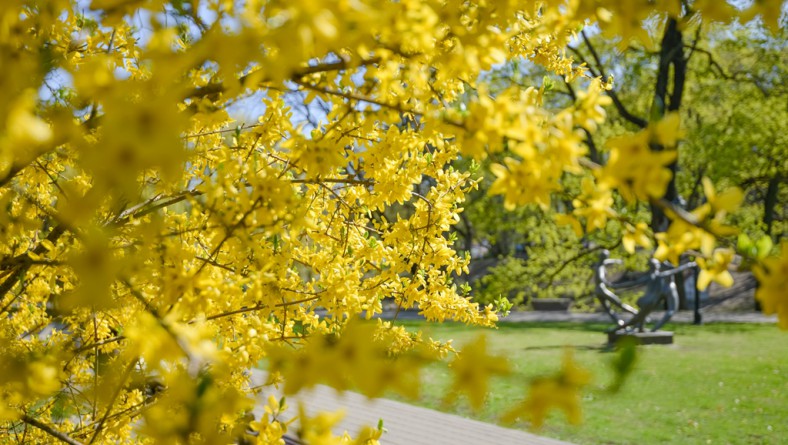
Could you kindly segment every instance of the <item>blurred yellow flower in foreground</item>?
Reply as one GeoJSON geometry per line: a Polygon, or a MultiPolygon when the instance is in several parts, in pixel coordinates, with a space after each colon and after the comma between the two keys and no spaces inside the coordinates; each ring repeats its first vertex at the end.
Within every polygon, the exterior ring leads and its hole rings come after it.
{"type": "Polygon", "coordinates": [[[580,390],[590,383],[591,377],[590,373],[575,363],[572,349],[567,349],[564,355],[562,369],[556,375],[534,379],[531,384],[527,398],[516,406],[502,417],[503,423],[512,423],[519,418],[524,418],[530,421],[533,429],[538,429],[542,426],[549,411],[555,408],[562,410],[571,424],[579,424],[581,420],[581,401],[580,390]]]}
{"type": "Polygon", "coordinates": [[[454,383],[446,401],[451,402],[458,392],[465,392],[473,408],[478,409],[482,407],[488,390],[489,378],[494,375],[506,375],[509,371],[508,362],[502,357],[492,355],[488,353],[486,336],[480,336],[474,341],[466,345],[462,350],[459,355],[450,365],[454,375],[454,383]]]}
{"type": "Polygon", "coordinates": [[[764,314],[769,315],[776,313],[778,316],[780,329],[788,330],[788,241],[781,242],[781,251],[779,256],[772,256],[765,259],[762,264],[754,266],[753,271],[759,283],[755,296],[762,306],[764,314]]]}
{"type": "Polygon", "coordinates": [[[727,269],[734,256],[734,252],[730,249],[716,249],[711,259],[697,258],[697,262],[701,269],[698,279],[697,286],[699,290],[705,290],[711,282],[716,282],[725,287],[730,287],[733,283],[733,277],[727,269]]]}

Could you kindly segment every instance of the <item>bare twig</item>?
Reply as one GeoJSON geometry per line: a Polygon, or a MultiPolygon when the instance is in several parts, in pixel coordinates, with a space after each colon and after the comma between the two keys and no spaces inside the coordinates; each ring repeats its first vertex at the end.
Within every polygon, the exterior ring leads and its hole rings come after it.
{"type": "MultiPolygon", "coordinates": [[[[371,65],[379,62],[380,58],[372,58],[359,61],[357,64],[352,64],[350,60],[344,59],[334,62],[318,64],[304,67],[293,73],[291,79],[295,81],[303,77],[316,73],[336,71],[344,70],[350,68],[371,65]]],[[[188,98],[198,98],[220,93],[226,91],[226,86],[222,83],[214,83],[203,87],[196,88],[185,95],[188,98]]],[[[243,85],[250,77],[258,73],[258,69],[238,78],[239,83],[243,85]]],[[[264,83],[268,80],[264,79],[260,83],[264,83]]]]}
{"type": "Polygon", "coordinates": [[[74,439],[67,434],[52,427],[36,419],[25,414],[19,419],[24,423],[39,429],[45,432],[51,436],[65,443],[72,445],[83,445],[82,443],[74,439]]]}
{"type": "MultiPolygon", "coordinates": [[[[638,116],[636,116],[627,109],[621,101],[617,94],[614,90],[605,91],[613,102],[620,115],[625,119],[641,128],[645,128],[648,124],[646,120],[638,116]]],[[[582,31],[581,35],[585,44],[589,51],[598,69],[598,74],[606,80],[609,78],[604,69],[601,59],[593,46],[584,31],[582,31]]],[[[587,61],[577,49],[573,47],[569,47],[570,51],[577,55],[584,62],[588,65],[587,61]]],[[[598,75],[590,66],[588,67],[593,75],[598,75]]]]}
{"type": "Polygon", "coordinates": [[[131,361],[124,371],[123,375],[112,396],[103,417],[95,427],[95,430],[88,444],[93,444],[102,430],[104,424],[110,416],[115,401],[120,394],[125,384],[125,381],[128,377],[136,364],[136,359],[131,361]]]}
{"type": "MultiPolygon", "coordinates": [[[[556,277],[570,264],[596,251],[605,250],[613,250],[621,244],[621,240],[610,246],[599,245],[582,251],[577,254],[566,260],[556,269],[547,276],[547,282],[552,285],[556,277]]],[[[537,276],[541,276],[546,270],[541,271],[537,276]]]]}

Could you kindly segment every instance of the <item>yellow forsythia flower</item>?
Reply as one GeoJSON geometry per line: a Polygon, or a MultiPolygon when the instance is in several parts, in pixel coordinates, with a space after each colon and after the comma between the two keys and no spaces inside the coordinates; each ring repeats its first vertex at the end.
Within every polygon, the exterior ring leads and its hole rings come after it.
{"type": "Polygon", "coordinates": [[[463,392],[467,395],[472,407],[476,409],[482,408],[489,386],[489,378],[494,375],[503,375],[509,372],[508,362],[502,357],[489,354],[486,336],[480,336],[474,341],[468,344],[463,348],[458,356],[450,365],[454,375],[454,381],[447,401],[453,400],[458,392],[463,392]]]}
{"type": "Polygon", "coordinates": [[[581,185],[582,189],[581,195],[572,202],[575,208],[573,213],[579,217],[585,217],[587,231],[591,232],[597,229],[602,229],[606,226],[608,219],[616,216],[616,212],[612,208],[614,202],[612,192],[604,183],[600,184],[596,184],[591,178],[586,177],[582,181],[581,185]]]}
{"type": "Polygon", "coordinates": [[[651,150],[649,146],[650,138],[647,129],[635,134],[611,138],[608,143],[611,148],[610,157],[607,164],[601,172],[600,182],[605,183],[609,186],[617,188],[624,198],[629,202],[637,200],[647,200],[651,197],[662,197],[672,175],[671,171],[666,167],[676,159],[676,152],[673,150],[656,152],[651,150]]]}
{"type": "Polygon", "coordinates": [[[762,306],[764,314],[770,315],[776,313],[778,316],[780,328],[788,331],[788,241],[781,242],[781,250],[779,256],[772,256],[764,260],[763,263],[754,267],[753,271],[759,283],[755,296],[762,306]]]}
{"type": "Polygon", "coordinates": [[[578,365],[574,360],[572,349],[567,349],[564,356],[561,371],[556,375],[534,379],[531,384],[527,398],[519,403],[502,417],[502,422],[511,423],[520,418],[524,418],[530,421],[533,429],[541,428],[549,411],[555,408],[562,410],[570,423],[577,424],[581,423],[580,390],[590,382],[591,378],[590,373],[578,365]]]}
{"type": "Polygon", "coordinates": [[[711,259],[699,258],[696,260],[701,269],[698,279],[697,286],[699,290],[705,290],[712,281],[716,282],[725,287],[730,287],[733,283],[733,277],[727,269],[734,256],[734,252],[730,249],[716,249],[713,254],[711,259]]]}
{"type": "Polygon", "coordinates": [[[650,249],[652,245],[651,239],[649,237],[650,230],[647,224],[643,222],[639,222],[634,225],[626,224],[625,228],[626,230],[622,237],[622,243],[625,250],[631,254],[635,252],[636,246],[640,246],[646,249],[650,249]]]}

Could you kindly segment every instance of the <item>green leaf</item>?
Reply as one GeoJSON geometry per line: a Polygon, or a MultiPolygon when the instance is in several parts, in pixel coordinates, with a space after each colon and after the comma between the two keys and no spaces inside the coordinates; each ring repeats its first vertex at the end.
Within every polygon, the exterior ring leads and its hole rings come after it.
{"type": "Polygon", "coordinates": [[[616,344],[618,352],[611,363],[614,373],[614,380],[609,390],[614,393],[619,391],[627,379],[634,369],[637,361],[638,352],[636,339],[632,337],[621,337],[616,344]]]}
{"type": "Polygon", "coordinates": [[[755,244],[755,248],[756,252],[755,256],[759,259],[763,259],[767,257],[770,253],[773,247],[772,239],[768,236],[762,236],[755,244]]]}
{"type": "Polygon", "coordinates": [[[493,307],[496,312],[501,314],[505,317],[510,313],[513,306],[513,303],[503,296],[499,295],[497,299],[493,301],[493,307]]]}
{"type": "Polygon", "coordinates": [[[542,81],[545,91],[551,91],[555,87],[555,83],[551,77],[547,76],[543,76],[543,81],[542,81]]]}
{"type": "Polygon", "coordinates": [[[744,252],[748,251],[753,247],[753,243],[749,236],[744,233],[741,233],[738,238],[737,246],[740,251],[744,252]]]}

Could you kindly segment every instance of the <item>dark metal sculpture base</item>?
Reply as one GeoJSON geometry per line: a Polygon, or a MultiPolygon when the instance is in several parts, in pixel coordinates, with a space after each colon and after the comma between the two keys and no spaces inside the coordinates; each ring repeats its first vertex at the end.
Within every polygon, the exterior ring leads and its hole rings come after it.
{"type": "Polygon", "coordinates": [[[674,333],[670,331],[637,332],[613,332],[608,332],[608,343],[611,345],[615,345],[621,338],[633,338],[639,345],[662,344],[673,344],[674,333]]]}

